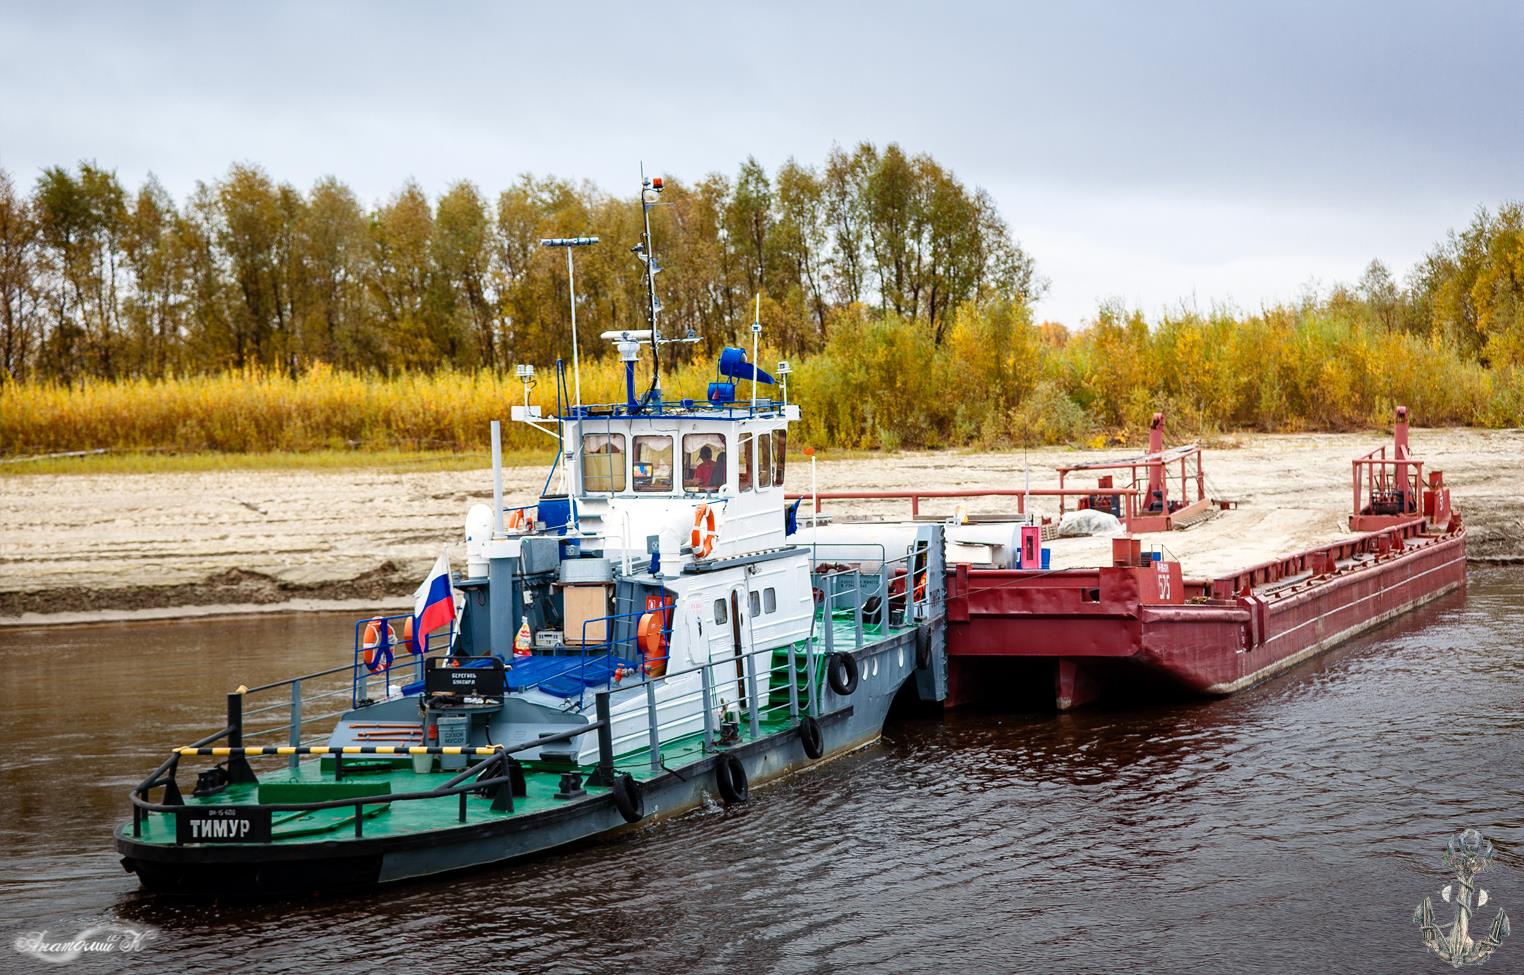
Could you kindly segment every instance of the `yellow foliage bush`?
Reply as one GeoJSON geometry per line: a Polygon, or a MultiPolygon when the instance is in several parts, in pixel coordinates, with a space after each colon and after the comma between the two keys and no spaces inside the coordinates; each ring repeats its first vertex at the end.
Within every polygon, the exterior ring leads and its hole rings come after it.
{"type": "MultiPolygon", "coordinates": [[[[1319,306],[1273,310],[1239,320],[1227,315],[1169,317],[1151,329],[1141,316],[1106,308],[1092,328],[1073,334],[1034,324],[1024,306],[997,304],[960,310],[940,347],[924,323],[877,316],[855,307],[833,317],[822,352],[794,363],[790,398],[806,408],[794,444],[855,449],[948,446],[1015,447],[1022,443],[1093,442],[1122,429],[1139,438],[1154,410],[1165,409],[1181,432],[1213,432],[1224,429],[1333,430],[1385,424],[1396,404],[1407,404],[1421,425],[1524,425],[1524,366],[1480,364],[1441,338],[1379,328],[1319,306]]],[[[235,452],[304,451],[333,448],[471,450],[486,446],[490,419],[507,420],[511,406],[523,403],[524,388],[513,376],[487,371],[414,372],[388,377],[341,372],[320,365],[297,377],[251,370],[156,380],[0,383],[0,454],[19,455],[97,448],[235,452]]],[[[623,402],[625,373],[617,359],[584,360],[581,385],[584,402],[623,402]]],[[[666,399],[703,398],[713,363],[695,361],[662,378],[666,399]]],[[[542,367],[529,399],[550,416],[557,402],[553,370],[542,367]]],[[[504,446],[520,449],[546,448],[544,434],[507,422],[504,446]]],[[[644,393],[650,377],[648,356],[638,370],[638,394],[644,393]]]]}

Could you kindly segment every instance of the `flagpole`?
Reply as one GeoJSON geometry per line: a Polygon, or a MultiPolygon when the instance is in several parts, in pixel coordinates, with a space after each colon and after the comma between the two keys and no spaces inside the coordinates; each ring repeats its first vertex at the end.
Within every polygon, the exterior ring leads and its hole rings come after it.
{"type": "Polygon", "coordinates": [[[756,301],[754,315],[754,322],[752,323],[753,341],[752,371],[751,412],[755,412],[757,404],[757,378],[756,371],[758,367],[758,347],[760,331],[760,290],[756,295],[756,301]]]}

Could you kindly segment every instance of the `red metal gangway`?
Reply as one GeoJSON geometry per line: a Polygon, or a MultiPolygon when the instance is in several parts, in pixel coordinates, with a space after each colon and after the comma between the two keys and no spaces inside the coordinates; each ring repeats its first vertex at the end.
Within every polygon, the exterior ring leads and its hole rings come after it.
{"type": "MultiPolygon", "coordinates": [[[[1077,472],[1106,471],[1126,471],[1132,481],[1123,489],[1127,502],[1126,511],[1114,508],[1108,512],[1123,521],[1131,533],[1167,531],[1199,519],[1213,504],[1206,492],[1200,445],[1194,443],[1164,450],[1164,414],[1158,411],[1151,419],[1149,453],[1137,457],[1098,461],[1058,467],[1059,485],[1063,489],[1067,475],[1077,472]],[[1170,496],[1171,481],[1178,482],[1179,497],[1170,496]],[[1173,470],[1178,463],[1178,480],[1173,470]]],[[[1113,487],[1114,474],[1099,477],[1099,490],[1083,493],[1099,497],[1119,494],[1113,487]]],[[[1092,500],[1080,502],[1081,507],[1107,508],[1092,500]]],[[[1061,499],[1060,516],[1064,509],[1061,499]]]]}

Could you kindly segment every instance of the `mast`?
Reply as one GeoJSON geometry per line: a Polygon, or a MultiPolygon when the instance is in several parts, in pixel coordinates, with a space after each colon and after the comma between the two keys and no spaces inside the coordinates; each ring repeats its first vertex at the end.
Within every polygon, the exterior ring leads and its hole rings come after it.
{"type": "Polygon", "coordinates": [[[661,305],[655,291],[654,276],[660,269],[656,262],[650,227],[649,213],[652,206],[657,205],[660,194],[664,187],[662,177],[646,178],[642,162],[641,167],[641,202],[643,222],[642,238],[635,251],[645,265],[648,294],[648,324],[650,329],[653,352],[653,374],[652,391],[658,403],[661,398],[660,373],[660,336],[658,322],[658,315],[661,305]]]}
{"type": "Polygon", "coordinates": [[[542,247],[550,248],[557,247],[565,249],[568,275],[575,397],[574,404],[579,410],[582,405],[580,386],[580,371],[576,317],[576,304],[573,259],[573,248],[598,244],[599,238],[595,236],[570,238],[545,238],[540,241],[542,247]]]}

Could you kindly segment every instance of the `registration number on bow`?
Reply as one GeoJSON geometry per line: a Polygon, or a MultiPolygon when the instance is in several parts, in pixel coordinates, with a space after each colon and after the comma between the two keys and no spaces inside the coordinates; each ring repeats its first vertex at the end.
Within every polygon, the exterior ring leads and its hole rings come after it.
{"type": "Polygon", "coordinates": [[[254,807],[189,807],[177,812],[177,842],[181,844],[192,843],[248,843],[269,842],[271,838],[271,810],[254,807]]]}

